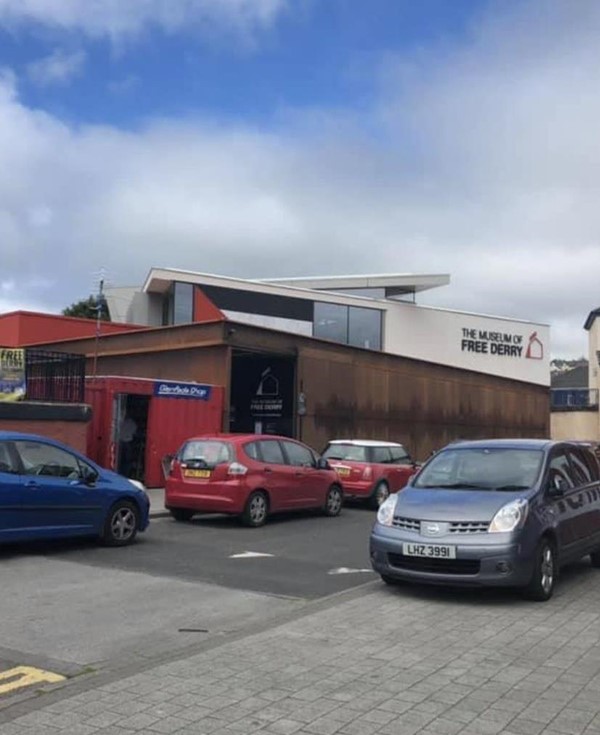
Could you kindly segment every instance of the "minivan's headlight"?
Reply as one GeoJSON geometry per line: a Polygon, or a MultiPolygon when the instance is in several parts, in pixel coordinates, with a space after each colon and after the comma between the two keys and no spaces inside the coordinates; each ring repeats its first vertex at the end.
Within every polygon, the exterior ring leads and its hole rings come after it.
{"type": "Polygon", "coordinates": [[[397,496],[392,494],[380,505],[377,514],[377,521],[380,525],[387,526],[392,526],[396,504],[397,496]]]}
{"type": "Polygon", "coordinates": [[[511,502],[501,508],[494,517],[489,527],[488,531],[492,533],[511,532],[524,524],[527,516],[529,506],[527,500],[521,498],[511,502]]]}

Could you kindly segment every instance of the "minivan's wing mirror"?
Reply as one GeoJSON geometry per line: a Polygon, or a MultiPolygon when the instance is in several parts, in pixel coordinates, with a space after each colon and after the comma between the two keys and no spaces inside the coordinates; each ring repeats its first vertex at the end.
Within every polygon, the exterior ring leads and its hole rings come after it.
{"type": "Polygon", "coordinates": [[[317,461],[317,469],[322,470],[327,470],[331,469],[329,463],[326,458],[322,457],[320,457],[317,461]]]}

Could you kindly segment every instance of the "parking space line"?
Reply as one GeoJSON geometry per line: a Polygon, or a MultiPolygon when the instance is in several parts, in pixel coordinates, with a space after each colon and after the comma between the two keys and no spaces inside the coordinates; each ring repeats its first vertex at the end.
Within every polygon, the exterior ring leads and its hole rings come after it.
{"type": "Polygon", "coordinates": [[[28,666],[18,666],[11,669],[0,671],[0,695],[7,693],[36,684],[45,683],[57,683],[66,679],[65,676],[37,668],[28,666]]]}

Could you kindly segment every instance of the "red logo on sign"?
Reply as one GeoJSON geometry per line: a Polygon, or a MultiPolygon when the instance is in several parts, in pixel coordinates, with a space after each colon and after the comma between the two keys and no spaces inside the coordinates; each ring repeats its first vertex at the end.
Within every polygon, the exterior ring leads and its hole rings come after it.
{"type": "Polygon", "coordinates": [[[543,344],[537,335],[537,332],[534,332],[530,335],[525,357],[528,359],[542,360],[544,356],[544,348],[543,344]]]}

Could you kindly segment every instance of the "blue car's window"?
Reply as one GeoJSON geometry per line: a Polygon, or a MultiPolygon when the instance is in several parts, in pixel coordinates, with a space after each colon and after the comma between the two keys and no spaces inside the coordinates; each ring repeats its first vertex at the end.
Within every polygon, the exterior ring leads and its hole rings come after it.
{"type": "Polygon", "coordinates": [[[442,451],[433,457],[421,471],[414,482],[415,487],[428,488],[485,489],[515,490],[528,489],[535,484],[539,476],[544,455],[541,450],[511,448],[457,448],[442,451]]]}
{"type": "Polygon", "coordinates": [[[18,471],[8,445],[6,442],[0,442],[0,472],[13,474],[18,471]]]}
{"type": "Polygon", "coordinates": [[[80,477],[80,467],[77,457],[63,450],[52,445],[33,441],[15,441],[15,445],[21,459],[25,474],[30,475],[69,479],[75,479],[80,477]]]}

